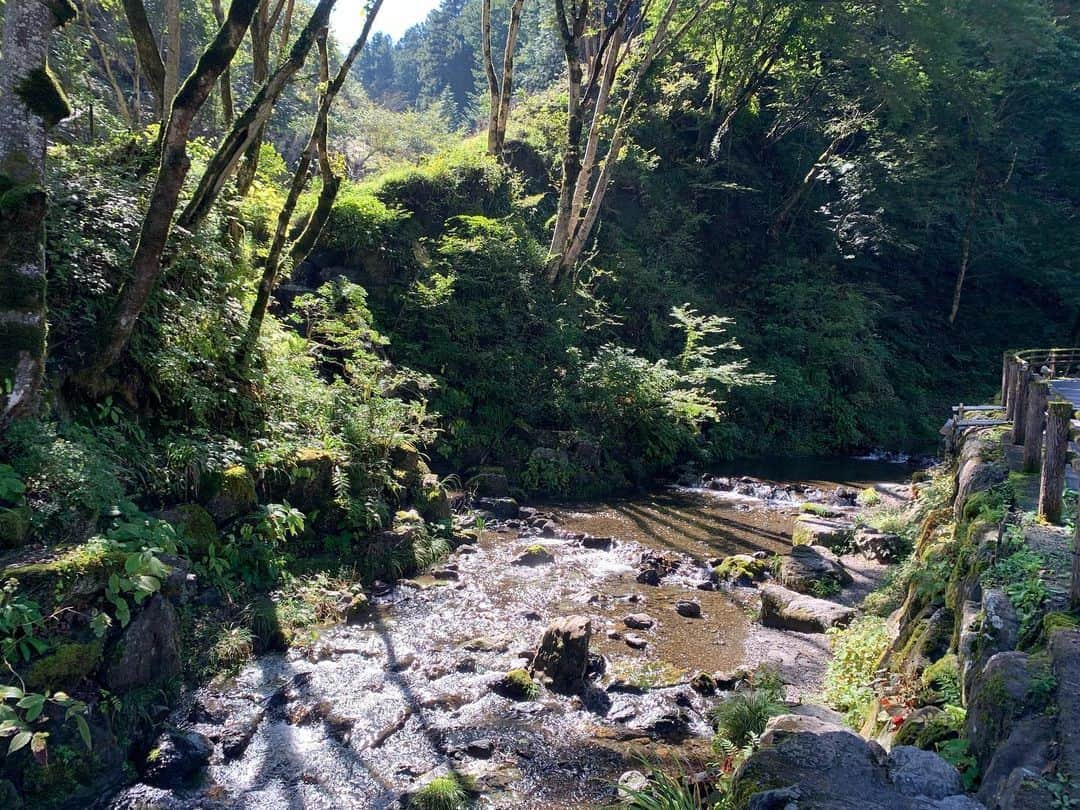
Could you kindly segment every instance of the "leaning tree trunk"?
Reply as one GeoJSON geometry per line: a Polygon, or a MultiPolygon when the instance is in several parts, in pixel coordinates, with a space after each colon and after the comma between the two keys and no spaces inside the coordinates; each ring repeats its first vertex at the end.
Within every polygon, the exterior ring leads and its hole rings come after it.
{"type": "MultiPolygon", "coordinates": [[[[315,208],[289,254],[294,264],[302,260],[313,246],[329,216],[341,181],[332,172],[326,144],[326,131],[329,112],[348,75],[349,71],[365,45],[383,0],[373,0],[360,35],[346,56],[332,82],[324,82],[325,90],[321,96],[312,130],[295,170],[287,197],[279,216],[245,334],[237,354],[238,365],[247,366],[259,338],[272,293],[276,285],[287,240],[288,229],[298,201],[307,183],[309,170],[315,155],[319,152],[323,181],[323,189],[315,208]]],[[[321,46],[324,77],[329,75],[324,41],[321,46]]]]}
{"type": "Polygon", "coordinates": [[[188,230],[194,230],[203,220],[235,171],[244,155],[248,153],[248,163],[244,166],[250,166],[252,148],[257,150],[261,142],[263,130],[282,91],[303,65],[320,31],[326,28],[336,0],[320,0],[305,27],[297,38],[289,55],[259,89],[255,97],[242,115],[235,121],[231,130],[222,141],[206,168],[195,192],[178,219],[178,224],[188,230]]]}
{"type": "Polygon", "coordinates": [[[150,25],[144,3],[140,0],[122,0],[125,13],[135,43],[139,66],[147,81],[156,106],[155,112],[158,119],[163,120],[167,109],[173,99],[165,97],[165,68],[156,38],[150,25]]]}
{"type": "Polygon", "coordinates": [[[68,2],[45,3],[40,0],[6,0],[3,13],[2,49],[0,53],[0,333],[0,427],[6,426],[12,419],[34,412],[39,404],[45,359],[47,327],[44,225],[47,198],[43,187],[47,129],[71,114],[67,100],[47,66],[50,31],[74,18],[77,10],[68,2]]]}
{"type": "Polygon", "coordinates": [[[162,143],[161,160],[132,260],[132,276],[122,290],[111,320],[103,347],[91,365],[80,376],[85,386],[94,387],[104,372],[119,358],[156,283],[162,269],[162,257],[172,229],[172,222],[184,181],[190,169],[190,160],[186,148],[194,118],[203,106],[224,69],[230,64],[243,38],[259,0],[233,0],[224,23],[173,100],[162,143]]]}

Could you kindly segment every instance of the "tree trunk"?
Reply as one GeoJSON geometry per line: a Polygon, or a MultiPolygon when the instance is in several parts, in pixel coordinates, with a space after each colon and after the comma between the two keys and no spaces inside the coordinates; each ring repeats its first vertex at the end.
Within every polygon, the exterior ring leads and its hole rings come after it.
{"type": "Polygon", "coordinates": [[[501,80],[497,77],[494,65],[491,37],[491,0],[483,0],[481,25],[482,31],[483,62],[487,81],[490,107],[487,140],[487,150],[490,155],[498,157],[502,155],[509,117],[513,83],[513,70],[514,56],[520,25],[524,0],[516,0],[512,3],[503,55],[501,80]]]}
{"type": "Polygon", "coordinates": [[[164,119],[165,112],[172,99],[166,100],[164,87],[165,81],[165,68],[156,38],[149,22],[143,0],[123,0],[124,9],[135,44],[139,64],[142,72],[145,76],[156,106],[156,117],[160,120],[164,119]]]}
{"type": "Polygon", "coordinates": [[[1049,394],[1049,384],[1041,380],[1036,380],[1029,386],[1024,430],[1023,472],[1033,472],[1039,468],[1041,454],[1043,443],[1043,434],[1045,415],[1049,394]]]}
{"type": "Polygon", "coordinates": [[[164,108],[169,109],[176,94],[179,84],[180,63],[181,55],[181,29],[180,6],[179,0],[165,0],[164,4],[167,44],[164,66],[165,71],[163,89],[164,108]]]}
{"type": "MultiPolygon", "coordinates": [[[[623,37],[623,27],[632,4],[623,1],[614,19],[606,28],[599,42],[590,73],[588,88],[581,93],[580,37],[584,31],[584,20],[580,29],[573,28],[565,18],[562,0],[555,0],[570,75],[570,102],[568,106],[568,137],[564,155],[564,168],[548,266],[545,276],[549,283],[557,285],[575,266],[591,236],[625,138],[625,129],[640,100],[638,92],[643,78],[659,56],[683,37],[715,0],[699,0],[694,10],[677,29],[670,29],[680,5],[679,0],[669,0],[659,17],[641,56],[633,66],[617,118],[613,123],[611,139],[603,159],[599,177],[590,188],[590,182],[598,160],[598,150],[589,155],[589,144],[586,148],[587,160],[583,162],[579,143],[584,124],[581,100],[592,98],[593,91],[597,90],[597,103],[593,105],[590,145],[594,131],[598,135],[607,104],[604,85],[609,69],[617,70],[641,34],[628,32],[623,37]],[[576,90],[573,67],[577,65],[576,90]]],[[[587,4],[583,2],[579,8],[587,11],[587,4]]]]}
{"type": "Polygon", "coordinates": [[[493,61],[491,36],[491,0],[482,0],[481,15],[482,59],[487,83],[489,100],[489,110],[487,136],[487,151],[489,155],[498,156],[496,145],[500,104],[499,97],[499,87],[493,61]]]}
{"type": "Polygon", "coordinates": [[[134,128],[134,121],[129,104],[123,90],[120,86],[112,65],[112,57],[93,25],[92,12],[92,2],[86,2],[82,8],[82,21],[92,42],[98,53],[102,68],[113,94],[117,113],[129,130],[134,128]]]}
{"type": "Polygon", "coordinates": [[[158,171],[141,227],[132,262],[132,276],[122,289],[101,352],[81,378],[90,387],[118,359],[128,341],[161,271],[163,254],[171,231],[173,217],[184,181],[191,166],[186,148],[193,120],[206,101],[215,83],[234,57],[254,14],[258,0],[233,0],[224,23],[173,100],[162,143],[162,152],[158,171]]]}
{"type": "MultiPolygon", "coordinates": [[[[232,128],[235,116],[231,79],[231,69],[227,67],[222,73],[220,80],[220,93],[223,127],[227,130],[232,128]]],[[[224,14],[220,0],[212,0],[212,8],[218,27],[224,23],[224,14]]]]}
{"type": "Polygon", "coordinates": [[[18,417],[34,413],[39,406],[46,351],[47,323],[44,219],[47,200],[43,189],[47,130],[71,113],[66,100],[47,65],[50,31],[75,17],[75,7],[62,3],[45,4],[39,0],[6,0],[3,10],[2,43],[0,53],[0,215],[0,359],[0,429],[18,417]]]}
{"type": "MultiPolygon", "coordinates": [[[[346,56],[333,80],[326,83],[311,132],[293,175],[288,195],[280,213],[246,331],[237,355],[238,365],[247,367],[258,340],[273,291],[276,284],[290,224],[299,198],[307,184],[310,167],[316,153],[320,150],[320,166],[323,177],[323,189],[315,209],[290,253],[291,260],[296,264],[304,258],[317,239],[329,215],[341,180],[333,175],[326,149],[326,131],[329,112],[348,75],[353,64],[365,45],[383,0],[373,0],[360,35],[346,56]]],[[[324,72],[328,76],[327,58],[324,39],[320,44],[324,72]]]]}
{"type": "Polygon", "coordinates": [[[1066,460],[1070,425],[1073,409],[1071,403],[1066,401],[1053,401],[1047,405],[1046,427],[1038,511],[1039,516],[1048,522],[1055,524],[1061,522],[1066,460]]]}
{"type": "Polygon", "coordinates": [[[950,325],[954,324],[959,310],[964,282],[969,264],[971,247],[977,210],[977,197],[979,170],[979,162],[977,158],[975,169],[975,177],[970,188],[968,206],[968,217],[962,240],[961,261],[954,289],[952,304],[948,321],[950,325]]]}
{"type": "Polygon", "coordinates": [[[263,84],[249,106],[235,122],[229,133],[222,141],[207,166],[193,195],[178,218],[178,225],[187,230],[194,230],[200,225],[238,166],[241,158],[247,155],[245,166],[250,166],[251,149],[260,145],[262,132],[282,91],[303,65],[320,31],[326,28],[336,0],[320,0],[307,24],[295,42],[289,56],[263,84]]]}
{"type": "MultiPolygon", "coordinates": [[[[260,87],[265,83],[269,75],[269,56],[273,26],[267,0],[262,0],[251,27],[252,75],[253,87],[260,87]]],[[[246,196],[254,182],[259,164],[259,156],[265,128],[265,122],[255,122],[244,152],[244,161],[237,171],[237,190],[241,196],[246,196]]]]}

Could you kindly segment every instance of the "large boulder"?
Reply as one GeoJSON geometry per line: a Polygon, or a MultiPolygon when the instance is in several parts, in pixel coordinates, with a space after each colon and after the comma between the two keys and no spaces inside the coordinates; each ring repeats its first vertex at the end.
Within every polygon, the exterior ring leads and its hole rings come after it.
{"type": "Polygon", "coordinates": [[[986,769],[998,747],[1008,739],[1019,720],[1035,715],[1041,711],[1049,694],[1041,695],[1037,684],[1051,683],[1051,673],[1043,663],[1021,651],[1008,651],[994,654],[974,679],[968,695],[964,737],[968,740],[970,753],[977,759],[980,769],[986,769]]]}
{"type": "Polygon", "coordinates": [[[1019,640],[1019,618],[1008,596],[1000,589],[989,589],[984,592],[980,603],[965,602],[958,649],[961,665],[962,680],[965,696],[970,695],[975,681],[991,657],[998,653],[1015,649],[1019,640]]]}
{"type": "Polygon", "coordinates": [[[930,808],[972,808],[982,806],[963,796],[957,772],[936,754],[900,745],[888,756],[878,745],[839,725],[816,717],[789,714],[771,718],[762,737],[760,748],[735,773],[735,791],[751,793],[748,808],[785,810],[790,807],[824,810],[922,810],[930,808]]]}
{"type": "Polygon", "coordinates": [[[207,489],[210,496],[206,504],[207,510],[219,526],[254,510],[257,504],[256,484],[251,472],[242,465],[235,465],[211,476],[207,489]]]}
{"type": "Polygon", "coordinates": [[[995,443],[985,434],[975,434],[965,439],[958,455],[958,468],[954,508],[957,519],[963,519],[965,506],[972,496],[979,492],[985,491],[1006,479],[1008,470],[995,443]]]}
{"type": "Polygon", "coordinates": [[[894,563],[900,561],[907,548],[907,541],[899,535],[866,528],[862,528],[855,532],[853,544],[855,549],[865,557],[884,563],[894,563]]]}
{"type": "Polygon", "coordinates": [[[1057,738],[1059,757],[1058,770],[1075,775],[1080,775],[1080,630],[1068,630],[1060,629],[1052,632],[1049,645],[1053,672],[1056,683],[1055,701],[1057,718],[1057,738]]]}
{"type": "Polygon", "coordinates": [[[979,793],[980,800],[990,808],[1012,808],[1017,801],[1023,780],[1012,776],[1015,772],[1042,773],[1053,759],[1055,722],[1042,714],[1016,722],[1005,741],[1000,741],[982,772],[979,793]]]}
{"type": "Polygon", "coordinates": [[[809,593],[820,595],[839,590],[842,586],[852,582],[852,578],[837,556],[824,546],[808,545],[793,546],[790,554],[782,559],[779,578],[783,586],[805,594],[809,593]]]}
{"type": "Polygon", "coordinates": [[[588,617],[578,615],[558,619],[552,622],[544,632],[531,664],[531,674],[553,690],[566,693],[578,691],[583,687],[589,663],[589,645],[592,631],[591,622],[588,617]]]}
{"type": "Polygon", "coordinates": [[[821,633],[833,627],[840,627],[848,625],[856,614],[855,609],[793,591],[775,584],[765,584],[760,588],[761,598],[760,620],[765,627],[808,633],[821,633]]]}
{"type": "Polygon", "coordinates": [[[178,787],[197,773],[207,764],[214,748],[206,737],[196,732],[175,730],[169,730],[160,736],[148,754],[143,769],[143,779],[149,784],[167,788],[178,787]]]}
{"type": "Polygon", "coordinates": [[[843,521],[824,518],[812,515],[801,515],[797,519],[793,529],[792,538],[793,545],[813,545],[822,546],[837,552],[846,552],[853,544],[855,530],[853,525],[843,521]]]}
{"type": "Polygon", "coordinates": [[[159,594],[152,597],[141,612],[135,617],[124,631],[114,653],[114,658],[105,673],[105,684],[110,691],[119,694],[135,688],[151,685],[178,675],[181,669],[179,622],[174,607],[159,594]]]}

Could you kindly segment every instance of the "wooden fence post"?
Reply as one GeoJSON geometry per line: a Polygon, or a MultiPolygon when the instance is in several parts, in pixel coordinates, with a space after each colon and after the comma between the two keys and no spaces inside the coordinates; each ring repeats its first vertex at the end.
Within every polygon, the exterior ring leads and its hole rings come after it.
{"type": "Polygon", "coordinates": [[[1040,490],[1038,510],[1039,516],[1051,523],[1059,523],[1061,518],[1067,452],[1071,417],[1074,408],[1070,402],[1057,400],[1048,403],[1046,420],[1045,443],[1040,481],[1040,490]]]}
{"type": "Polygon", "coordinates": [[[1045,413],[1049,396],[1049,383],[1041,380],[1034,380],[1029,387],[1024,421],[1023,472],[1033,472],[1039,468],[1041,454],[1043,443],[1043,432],[1045,413]]]}
{"type": "Polygon", "coordinates": [[[1011,357],[1008,363],[1006,380],[1007,396],[1003,403],[1005,410],[1005,418],[1011,420],[1015,407],[1015,395],[1014,391],[1015,379],[1015,372],[1018,361],[1011,357]]]}
{"type": "Polygon", "coordinates": [[[1027,401],[1032,379],[1027,362],[1021,362],[1017,375],[1018,382],[1014,390],[1016,398],[1012,420],[1013,424],[1011,441],[1013,445],[1023,445],[1025,440],[1025,419],[1027,415],[1027,401]]]}
{"type": "Polygon", "coordinates": [[[1007,410],[1010,391],[1009,384],[1010,357],[1011,353],[1007,351],[1003,354],[1001,389],[1000,398],[1002,407],[1007,410]]]}

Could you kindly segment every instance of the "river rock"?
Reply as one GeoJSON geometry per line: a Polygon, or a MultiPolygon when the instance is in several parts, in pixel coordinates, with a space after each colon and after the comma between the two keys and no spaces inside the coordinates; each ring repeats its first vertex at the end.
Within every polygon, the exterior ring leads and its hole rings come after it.
{"type": "Polygon", "coordinates": [[[553,564],[555,558],[551,552],[541,546],[529,546],[512,561],[513,565],[533,567],[541,565],[553,564]]]}
{"type": "Polygon", "coordinates": [[[627,645],[633,649],[640,650],[645,648],[648,643],[646,639],[636,634],[629,633],[625,635],[624,640],[627,645]]]}
{"type": "Polygon", "coordinates": [[[635,578],[635,582],[651,586],[659,586],[661,580],[661,576],[659,571],[653,568],[646,568],[639,571],[635,578]]]}
{"type": "Polygon", "coordinates": [[[648,787],[649,783],[648,777],[640,771],[636,770],[630,770],[622,774],[618,781],[618,789],[619,797],[625,799],[631,799],[635,793],[643,791],[648,787]]]}
{"type": "Polygon", "coordinates": [[[900,745],[898,754],[888,756],[876,743],[867,741],[843,726],[814,717],[788,714],[770,719],[761,740],[760,749],[741,765],[734,777],[736,789],[753,790],[755,786],[769,786],[750,797],[748,808],[828,808],[832,810],[925,810],[950,807],[955,810],[982,806],[962,794],[957,772],[936,754],[900,745]]]}
{"type": "Polygon", "coordinates": [[[889,753],[886,768],[890,780],[901,793],[912,797],[921,796],[936,800],[943,799],[963,792],[960,776],[956,769],[935,753],[910,746],[895,746],[889,753]]]}
{"type": "Polygon", "coordinates": [[[209,740],[201,734],[194,732],[184,732],[177,730],[169,730],[160,736],[150,750],[143,768],[143,778],[147,783],[161,787],[178,787],[201,769],[208,763],[213,749],[209,740]]]}
{"type": "Polygon", "coordinates": [[[778,629],[809,633],[824,632],[830,628],[846,626],[856,615],[855,609],[792,591],[776,584],[765,584],[760,588],[761,598],[760,620],[764,626],[778,629]]]}
{"type": "Polygon", "coordinates": [[[588,549],[597,550],[608,550],[612,547],[613,541],[613,537],[595,537],[587,534],[580,542],[581,546],[588,549]]]}
{"type": "Polygon", "coordinates": [[[882,532],[866,528],[857,530],[854,537],[854,547],[863,556],[881,563],[891,563],[898,562],[904,555],[907,544],[904,538],[896,534],[882,532]]]}
{"type": "Polygon", "coordinates": [[[628,614],[623,620],[623,623],[629,628],[637,630],[643,630],[648,629],[654,626],[655,621],[652,617],[645,613],[628,614]]]}
{"type": "Polygon", "coordinates": [[[146,604],[143,610],[135,617],[124,631],[117,646],[117,654],[105,674],[105,683],[109,690],[115,693],[121,693],[174,677],[179,674],[181,668],[180,647],[180,627],[175,610],[169,602],[157,593],[146,604]]]}
{"type": "Polygon", "coordinates": [[[801,593],[814,593],[823,588],[836,588],[851,583],[852,578],[837,556],[824,546],[810,545],[799,545],[793,547],[790,554],[782,559],[779,577],[782,584],[786,587],[801,593]]]}
{"type": "Polygon", "coordinates": [[[520,513],[520,508],[518,503],[515,499],[508,497],[486,497],[474,499],[473,504],[476,508],[491,512],[497,520],[510,520],[518,517],[520,513]]]}
{"type": "Polygon", "coordinates": [[[531,665],[531,674],[554,691],[575,692],[583,687],[589,663],[589,646],[592,630],[591,622],[588,617],[578,615],[557,619],[550,624],[543,634],[531,665]]]}
{"type": "Polygon", "coordinates": [[[700,603],[693,600],[678,600],[675,605],[675,611],[681,616],[688,618],[700,618],[702,614],[700,603]]]}
{"type": "Polygon", "coordinates": [[[797,518],[792,537],[793,545],[812,545],[823,546],[833,551],[840,552],[845,551],[851,544],[854,538],[854,526],[846,522],[818,517],[813,515],[802,515],[797,518]]]}

